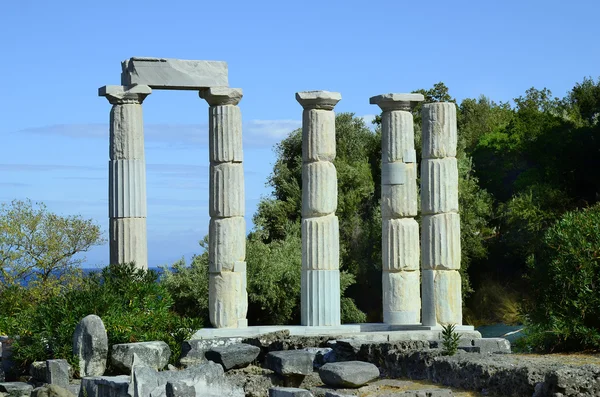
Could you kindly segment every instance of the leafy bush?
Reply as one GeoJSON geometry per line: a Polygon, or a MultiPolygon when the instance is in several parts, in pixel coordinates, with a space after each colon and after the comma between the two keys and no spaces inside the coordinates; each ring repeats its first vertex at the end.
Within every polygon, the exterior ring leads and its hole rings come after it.
{"type": "Polygon", "coordinates": [[[600,348],[600,292],[598,288],[600,284],[600,204],[590,208],[578,211],[568,212],[545,233],[542,246],[534,258],[531,270],[532,303],[529,308],[527,337],[522,343],[531,351],[548,351],[594,349],[600,348]]]}
{"type": "Polygon", "coordinates": [[[175,362],[180,354],[181,342],[189,338],[202,324],[197,318],[183,318],[174,313],[172,309],[174,302],[165,286],[157,282],[157,273],[134,268],[133,263],[107,266],[99,273],[93,273],[85,278],[81,286],[67,291],[17,313],[7,332],[11,335],[19,335],[13,345],[13,356],[21,370],[25,370],[32,361],[54,358],[66,358],[76,369],[76,363],[72,355],[72,336],[78,322],[84,317],[90,314],[95,314],[101,317],[107,330],[109,344],[126,343],[159,340],[165,341],[172,350],[171,362],[175,362]]]}

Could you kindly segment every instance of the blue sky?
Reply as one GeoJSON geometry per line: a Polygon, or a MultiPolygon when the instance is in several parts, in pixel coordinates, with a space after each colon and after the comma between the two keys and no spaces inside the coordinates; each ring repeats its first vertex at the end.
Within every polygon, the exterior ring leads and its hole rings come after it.
{"type": "MultiPolygon", "coordinates": [[[[585,76],[600,76],[599,0],[444,1],[260,1],[105,0],[96,2],[67,0],[1,0],[0,5],[0,131],[2,146],[0,165],[0,202],[26,198],[45,202],[51,210],[61,214],[77,214],[97,220],[107,235],[108,215],[107,205],[108,123],[110,104],[96,94],[99,86],[120,83],[120,61],[133,56],[146,56],[227,61],[230,85],[245,90],[242,102],[248,225],[261,196],[270,194],[265,182],[274,162],[273,145],[300,124],[302,109],[293,96],[296,91],[322,89],[341,92],[342,98],[335,111],[349,111],[368,118],[377,110],[367,102],[370,96],[390,92],[407,92],[443,81],[458,100],[483,94],[497,101],[506,101],[523,94],[528,87],[547,88],[560,97],[585,76]]],[[[167,264],[200,251],[197,243],[208,231],[208,193],[207,104],[193,92],[154,91],[144,102],[148,196],[149,265],[167,264]]],[[[108,260],[107,244],[87,252],[87,266],[103,266],[108,260]]]]}

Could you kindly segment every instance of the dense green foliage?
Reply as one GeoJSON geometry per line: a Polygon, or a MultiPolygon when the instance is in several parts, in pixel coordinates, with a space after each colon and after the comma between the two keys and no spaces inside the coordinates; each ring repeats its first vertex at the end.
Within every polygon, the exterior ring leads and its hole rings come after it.
{"type": "MultiPolygon", "coordinates": [[[[13,344],[13,357],[22,370],[26,370],[31,362],[53,358],[67,358],[76,369],[76,363],[72,356],[72,337],[77,323],[86,315],[95,314],[101,317],[107,330],[109,344],[162,340],[169,344],[172,351],[171,361],[175,362],[181,351],[181,342],[189,338],[203,323],[194,317],[185,318],[178,315],[172,310],[174,303],[173,299],[163,284],[157,282],[157,272],[136,269],[132,263],[106,266],[100,273],[94,273],[84,278],[81,284],[49,298],[37,304],[15,312],[13,307],[11,317],[0,315],[0,328],[9,335],[20,335],[13,344]]],[[[5,309],[5,299],[12,299],[10,295],[2,294],[1,310],[5,309]]],[[[20,292],[26,294],[24,287],[20,292]]]]}

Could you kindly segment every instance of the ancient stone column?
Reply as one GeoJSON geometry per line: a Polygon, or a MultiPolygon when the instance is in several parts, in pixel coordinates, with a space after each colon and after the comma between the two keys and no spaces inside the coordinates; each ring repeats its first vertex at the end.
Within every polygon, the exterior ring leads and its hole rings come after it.
{"type": "Polygon", "coordinates": [[[151,88],[145,85],[126,86],[110,85],[99,88],[99,96],[105,96],[112,105],[110,116],[109,205],[109,230],[110,264],[117,264],[135,262],[136,267],[146,269],[148,267],[146,218],[147,214],[146,203],[146,179],[142,106],[142,102],[151,92],[151,88]]]}
{"type": "Polygon", "coordinates": [[[419,226],[414,218],[417,214],[416,156],[414,146],[414,128],[411,108],[425,98],[420,94],[385,94],[370,98],[370,103],[378,105],[382,111],[382,164],[381,187],[382,237],[382,283],[384,324],[419,324],[421,306],[419,260],[419,226]]]}
{"type": "Polygon", "coordinates": [[[209,103],[209,154],[210,158],[209,205],[210,218],[209,233],[209,315],[212,325],[217,328],[228,327],[247,327],[247,315],[246,266],[245,258],[246,250],[245,197],[242,139],[242,121],[240,109],[237,105],[242,97],[242,90],[224,87],[214,87],[201,90],[198,95],[209,103]]]}
{"type": "Polygon", "coordinates": [[[432,103],[423,106],[422,115],[422,153],[421,176],[422,230],[422,259],[423,325],[451,324],[462,325],[461,277],[459,273],[461,257],[460,234],[460,218],[458,212],[458,172],[456,156],[457,136],[456,105],[452,103],[432,103]]]}
{"type": "Polygon", "coordinates": [[[337,206],[337,174],[333,161],[336,155],[335,124],[335,115],[332,108],[342,99],[339,93],[324,91],[306,91],[296,93],[296,99],[303,106],[302,147],[303,160],[302,171],[302,262],[301,285],[301,324],[307,326],[333,326],[341,324],[339,257],[339,224],[335,213],[337,206]]]}

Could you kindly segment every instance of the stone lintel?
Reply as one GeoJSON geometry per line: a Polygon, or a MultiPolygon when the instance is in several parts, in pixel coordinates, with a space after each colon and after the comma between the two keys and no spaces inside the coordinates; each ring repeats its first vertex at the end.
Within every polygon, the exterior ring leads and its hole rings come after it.
{"type": "Polygon", "coordinates": [[[227,63],[223,61],[188,60],[164,58],[140,57],[133,57],[122,62],[122,70],[121,81],[123,85],[145,84],[155,89],[188,90],[198,90],[202,88],[217,86],[228,86],[228,70],[227,63]]]}
{"type": "Polygon", "coordinates": [[[404,110],[409,111],[420,102],[424,101],[424,97],[422,94],[412,93],[407,94],[397,93],[389,93],[371,97],[369,101],[371,105],[372,104],[377,105],[384,111],[397,110],[404,110]]]}
{"type": "Polygon", "coordinates": [[[315,109],[332,110],[338,102],[342,99],[341,94],[337,92],[321,91],[303,91],[296,93],[296,100],[302,105],[304,109],[315,109]]]}
{"type": "Polygon", "coordinates": [[[200,98],[205,99],[210,106],[237,105],[240,101],[242,99],[243,93],[242,89],[237,88],[219,87],[212,87],[199,90],[199,94],[200,98]]]}
{"type": "Polygon", "coordinates": [[[141,104],[146,97],[152,93],[152,89],[146,85],[134,85],[130,86],[112,85],[106,85],[98,89],[98,95],[106,97],[111,104],[137,103],[141,104]]]}

